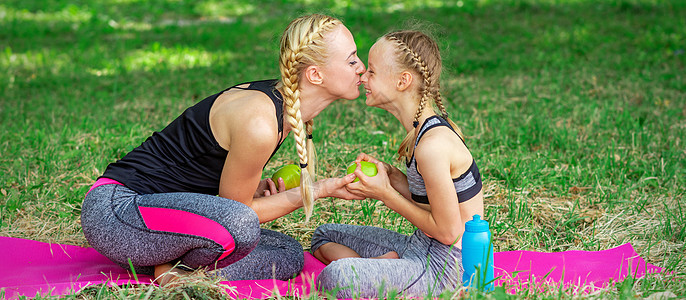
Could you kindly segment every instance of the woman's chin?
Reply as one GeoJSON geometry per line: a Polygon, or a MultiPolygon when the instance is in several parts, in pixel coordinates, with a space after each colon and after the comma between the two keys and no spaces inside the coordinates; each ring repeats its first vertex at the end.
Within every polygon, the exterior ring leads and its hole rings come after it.
{"type": "Polygon", "coordinates": [[[353,100],[359,98],[360,94],[360,92],[358,91],[356,91],[342,97],[340,98],[348,100],[353,100]]]}

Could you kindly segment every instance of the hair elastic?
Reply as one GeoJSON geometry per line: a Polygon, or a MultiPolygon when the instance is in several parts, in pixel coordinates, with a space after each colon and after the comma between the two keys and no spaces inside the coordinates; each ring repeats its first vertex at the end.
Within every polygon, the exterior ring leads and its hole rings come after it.
{"type": "Polygon", "coordinates": [[[307,140],[308,139],[312,140],[313,139],[313,135],[312,134],[308,134],[307,136],[307,140]]]}
{"type": "Polygon", "coordinates": [[[299,164],[301,169],[303,169],[307,167],[309,165],[307,163],[303,164],[301,163],[299,164]]]}
{"type": "Polygon", "coordinates": [[[419,124],[419,122],[417,121],[413,121],[413,127],[416,128],[419,124]]]}

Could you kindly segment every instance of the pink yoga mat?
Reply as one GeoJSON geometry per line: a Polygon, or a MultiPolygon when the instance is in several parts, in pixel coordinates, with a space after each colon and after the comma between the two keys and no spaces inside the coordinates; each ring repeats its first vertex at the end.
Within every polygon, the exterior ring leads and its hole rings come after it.
{"type": "MultiPolygon", "coordinates": [[[[32,297],[38,295],[63,295],[72,293],[90,285],[106,283],[119,285],[132,284],[151,284],[153,277],[137,274],[138,281],[134,280],[133,274],[117,265],[91,248],[80,247],[71,245],[52,244],[17,238],[0,237],[0,285],[0,289],[5,289],[5,297],[11,299],[22,295],[32,297]]],[[[221,282],[232,287],[229,291],[234,297],[263,299],[272,295],[275,290],[281,295],[304,295],[309,294],[314,278],[325,266],[308,253],[305,254],[305,266],[302,273],[294,279],[287,281],[273,280],[227,281],[221,282]]]]}
{"type": "MultiPolygon", "coordinates": [[[[133,274],[113,263],[92,249],[70,245],[52,244],[17,238],[0,237],[0,289],[4,289],[5,297],[12,299],[19,296],[54,295],[69,294],[91,285],[106,283],[120,285],[131,283],[151,284],[152,277],[138,274],[138,281],[133,280],[133,274]]],[[[608,250],[594,252],[586,251],[571,251],[551,253],[525,251],[495,252],[495,277],[502,277],[496,280],[496,286],[505,285],[512,292],[537,286],[542,283],[549,283],[561,284],[565,286],[580,285],[586,286],[582,293],[589,292],[588,288],[604,288],[612,281],[617,282],[622,280],[629,274],[639,278],[648,273],[661,273],[662,268],[647,264],[636,253],[630,244],[625,244],[608,250]]],[[[238,281],[228,281],[222,282],[232,287],[229,291],[234,297],[263,299],[272,296],[275,291],[282,295],[300,296],[308,295],[316,277],[325,266],[306,252],[304,271],[298,276],[290,281],[270,280],[238,281]]]]}
{"type": "Polygon", "coordinates": [[[647,263],[636,253],[631,244],[627,243],[611,249],[599,251],[582,251],[574,250],[550,253],[527,251],[496,252],[494,256],[494,273],[496,286],[506,285],[511,293],[533,287],[548,286],[561,286],[567,288],[574,288],[576,294],[587,293],[607,287],[612,283],[620,282],[630,274],[634,277],[639,278],[651,273],[660,273],[664,269],[647,263]]]}

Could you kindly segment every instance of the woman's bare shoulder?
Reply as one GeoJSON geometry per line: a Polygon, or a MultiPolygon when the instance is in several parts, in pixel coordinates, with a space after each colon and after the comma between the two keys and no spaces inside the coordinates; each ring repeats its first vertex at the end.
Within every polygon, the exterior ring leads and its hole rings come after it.
{"type": "Polygon", "coordinates": [[[278,133],[278,125],[275,116],[276,110],[270,98],[265,94],[260,91],[232,89],[219,96],[210,111],[210,124],[214,135],[221,146],[228,150],[232,141],[252,140],[256,145],[262,141],[268,142],[270,144],[276,140],[278,133]]]}

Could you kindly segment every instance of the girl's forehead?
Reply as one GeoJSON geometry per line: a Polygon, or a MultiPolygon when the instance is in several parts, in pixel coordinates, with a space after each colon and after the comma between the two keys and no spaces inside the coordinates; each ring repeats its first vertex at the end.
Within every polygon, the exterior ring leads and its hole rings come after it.
{"type": "Polygon", "coordinates": [[[389,44],[385,39],[381,39],[374,43],[370,49],[370,54],[372,54],[372,52],[377,55],[382,56],[378,58],[384,57],[388,55],[391,48],[390,46],[389,48],[389,44]]]}
{"type": "Polygon", "coordinates": [[[395,59],[395,55],[393,45],[388,41],[384,37],[375,43],[370,49],[369,58],[371,63],[372,59],[375,64],[380,64],[384,63],[388,65],[393,65],[395,59]]]}

